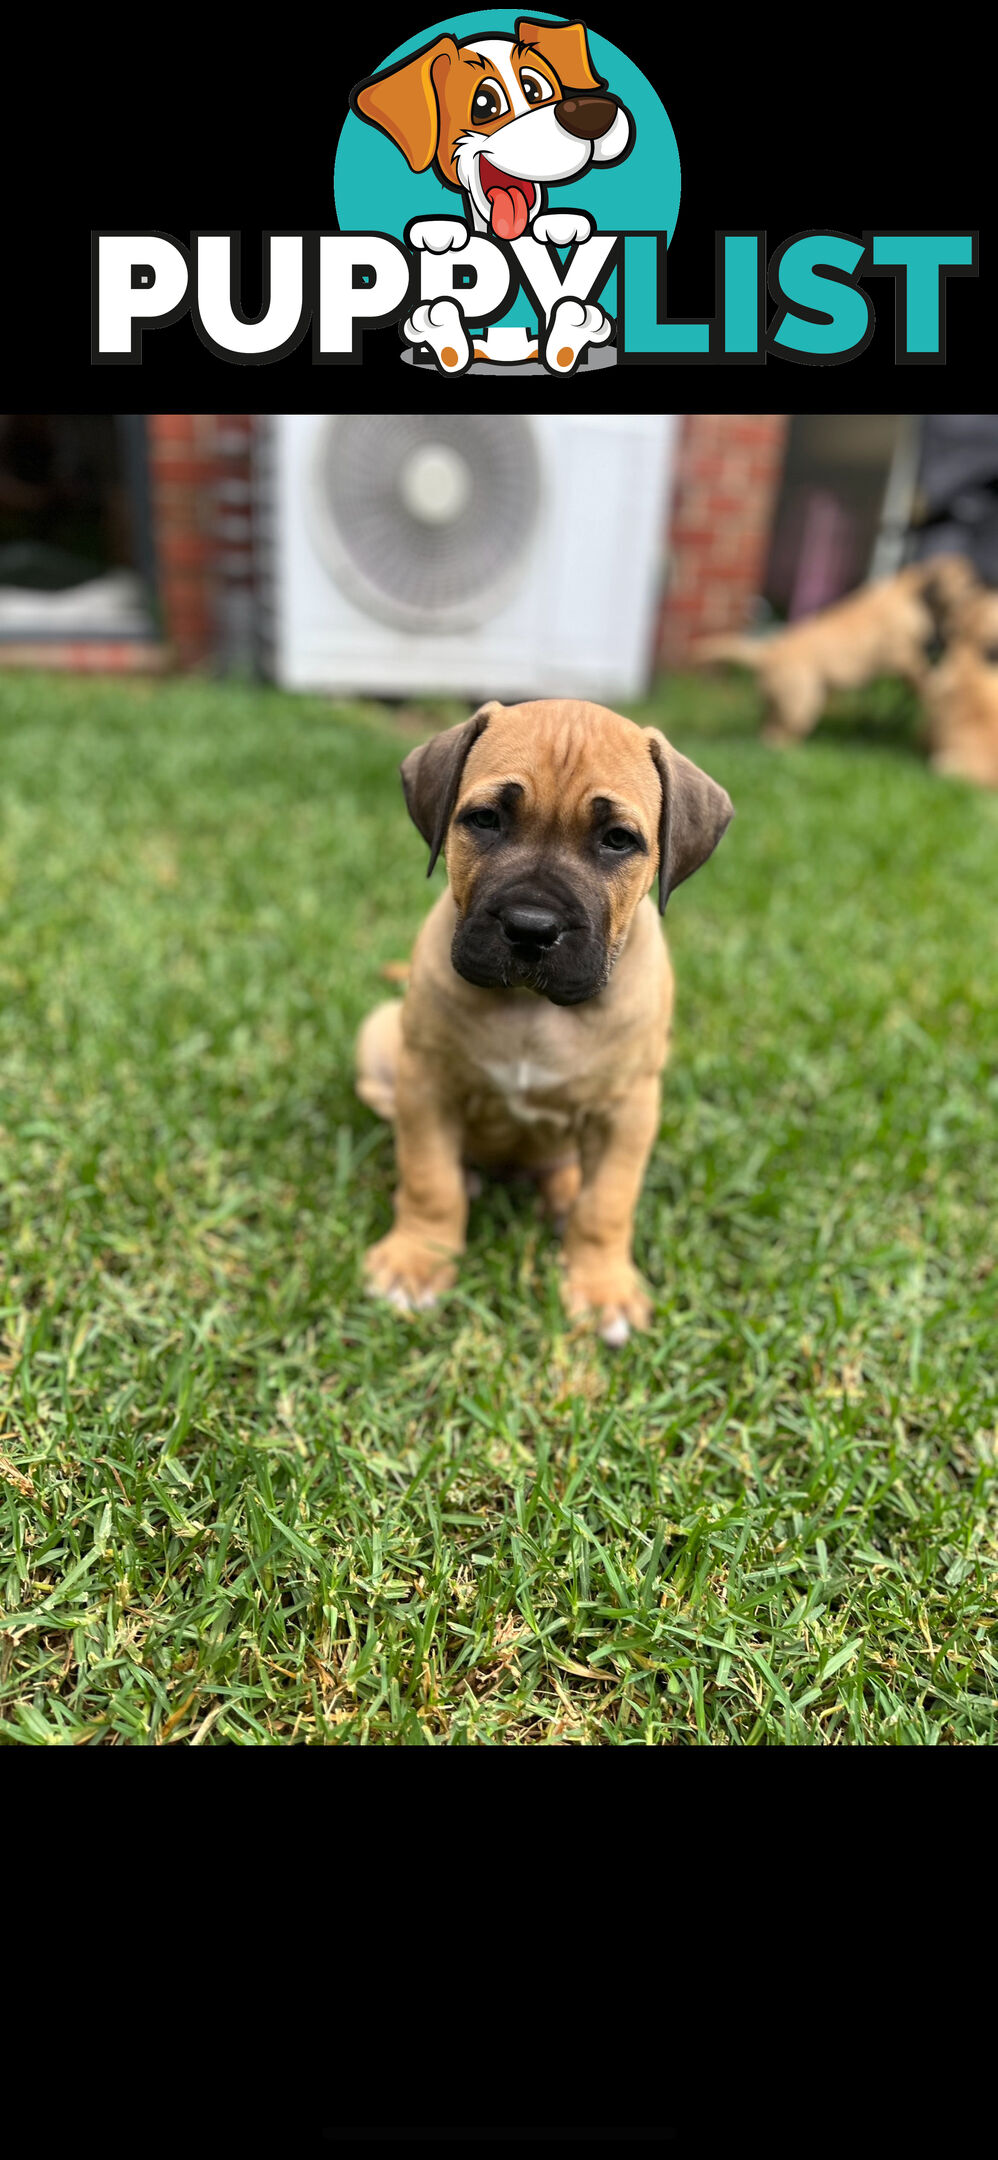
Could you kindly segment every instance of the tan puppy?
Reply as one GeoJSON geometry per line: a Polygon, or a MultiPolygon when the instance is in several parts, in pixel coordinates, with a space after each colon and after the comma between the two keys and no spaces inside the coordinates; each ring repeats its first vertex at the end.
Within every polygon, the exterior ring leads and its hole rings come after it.
{"type": "Polygon", "coordinates": [[[921,691],[927,714],[930,763],[938,773],[967,778],[987,786],[998,786],[998,592],[982,590],[965,602],[957,617],[955,634],[937,665],[928,675],[921,691]]]}
{"type": "Polygon", "coordinates": [[[934,642],[951,634],[963,605],[979,589],[972,565],[963,557],[945,554],[911,565],[889,578],[870,583],[841,601],[764,638],[718,637],[701,640],[693,653],[698,665],[728,659],[753,670],[768,703],[764,738],[778,745],[803,738],[814,729],[833,689],[861,688],[883,675],[896,675],[920,690],[928,677],[934,642]]]}
{"type": "Polygon", "coordinates": [[[368,1288],[403,1309],[428,1306],[453,1282],[467,1224],[466,1164],[496,1169],[516,1165],[534,1175],[553,1214],[565,1220],[563,1296],[570,1315],[594,1319],[606,1341],[617,1344],[650,1319],[649,1300],[630,1257],[634,1212],[659,1120],[660,1075],[666,1059],[673,998],[672,972],[649,892],[659,876],[659,905],[711,855],[733,814],[729,796],[652,728],[643,728],[604,708],[574,701],[543,701],[505,708],[494,702],[409,754],[401,769],[407,808],[430,849],[430,870],[443,848],[450,881],[416,939],[406,999],[380,1006],[363,1024],[357,1046],[357,1090],[364,1102],[395,1123],[398,1176],[394,1228],[365,1256],[368,1288]]]}

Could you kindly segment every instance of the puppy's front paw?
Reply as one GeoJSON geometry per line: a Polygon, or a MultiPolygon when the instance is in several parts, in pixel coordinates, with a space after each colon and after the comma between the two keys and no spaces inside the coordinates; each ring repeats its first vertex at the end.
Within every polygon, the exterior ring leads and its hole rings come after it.
{"type": "Polygon", "coordinates": [[[577,1258],[568,1262],[562,1286],[562,1298],[567,1312],[572,1319],[590,1323],[609,1346],[618,1348],[628,1340],[632,1328],[640,1331],[649,1328],[652,1316],[651,1301],[637,1272],[629,1262],[620,1260],[577,1258]]]}
{"type": "Polygon", "coordinates": [[[446,216],[416,220],[410,225],[406,236],[409,245],[416,250],[439,254],[462,249],[466,246],[469,236],[468,227],[461,221],[446,216]]]}
{"type": "Polygon", "coordinates": [[[538,240],[561,247],[583,242],[589,238],[593,230],[591,220],[582,212],[568,210],[557,212],[543,212],[535,218],[531,231],[538,240]]]}
{"type": "Polygon", "coordinates": [[[569,374],[581,363],[590,347],[600,345],[610,339],[613,329],[613,321],[598,303],[584,303],[573,297],[565,297],[558,302],[550,319],[544,349],[544,364],[555,373],[569,374]]]}
{"type": "Polygon", "coordinates": [[[455,302],[443,298],[418,305],[403,326],[404,336],[413,346],[428,345],[440,370],[452,375],[463,373],[472,361],[472,348],[466,335],[462,315],[455,302]]]}
{"type": "Polygon", "coordinates": [[[395,1229],[368,1250],[364,1260],[365,1285],[368,1295],[382,1298],[401,1311],[423,1310],[433,1306],[441,1294],[453,1285],[457,1272],[455,1264],[435,1247],[405,1231],[395,1229]]]}

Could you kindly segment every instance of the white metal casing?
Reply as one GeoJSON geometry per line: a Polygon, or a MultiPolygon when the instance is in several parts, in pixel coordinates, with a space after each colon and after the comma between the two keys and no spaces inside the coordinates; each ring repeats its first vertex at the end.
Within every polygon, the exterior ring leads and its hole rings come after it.
{"type": "Polygon", "coordinates": [[[602,699],[637,697],[648,685],[666,537],[677,417],[669,414],[534,416],[529,419],[541,472],[540,498],[532,533],[492,606],[487,591],[475,604],[476,619],[454,629],[400,627],[358,600],[355,579],[336,576],[336,550],[317,525],[316,460],[331,419],[324,415],[274,415],[260,421],[254,486],[254,507],[262,660],[266,672],[283,687],[345,695],[459,695],[471,698],[571,695],[602,699]]]}

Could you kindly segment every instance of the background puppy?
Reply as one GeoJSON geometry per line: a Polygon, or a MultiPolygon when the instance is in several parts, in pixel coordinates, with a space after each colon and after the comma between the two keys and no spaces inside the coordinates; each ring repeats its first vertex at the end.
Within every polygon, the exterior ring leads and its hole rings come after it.
{"type": "Polygon", "coordinates": [[[364,1022],[357,1048],[357,1091],[370,1108],[395,1121],[398,1174],[394,1229],[365,1256],[369,1289],[403,1309],[428,1306],[453,1282],[468,1219],[464,1165],[519,1166],[535,1176],[552,1212],[565,1220],[563,1296],[570,1315],[594,1319],[606,1341],[618,1344],[650,1318],[649,1301],[631,1259],[632,1220],[659,1119],[660,1075],[667,1053],[674,980],[650,892],[657,876],[660,902],[708,858],[733,814],[726,791],[673,749],[664,736],[596,705],[543,700],[505,709],[496,702],[409,754],[401,769],[407,809],[430,848],[430,870],[443,849],[450,882],[416,939],[405,1002],[382,1005],[364,1022]]]}
{"type": "Polygon", "coordinates": [[[969,597],[956,612],[952,629],[939,662],[928,674],[921,691],[927,716],[930,762],[936,772],[967,778],[988,786],[998,786],[998,593],[983,589],[969,597]]]}
{"type": "Polygon", "coordinates": [[[778,744],[802,739],[814,729],[833,689],[862,688],[881,675],[896,675],[920,691],[928,678],[935,650],[953,633],[964,605],[980,590],[972,564],[962,556],[945,554],[908,566],[891,577],[869,584],[834,605],[766,637],[717,637],[700,640],[693,657],[702,666],[729,659],[754,671],[766,700],[765,740],[778,744]]]}

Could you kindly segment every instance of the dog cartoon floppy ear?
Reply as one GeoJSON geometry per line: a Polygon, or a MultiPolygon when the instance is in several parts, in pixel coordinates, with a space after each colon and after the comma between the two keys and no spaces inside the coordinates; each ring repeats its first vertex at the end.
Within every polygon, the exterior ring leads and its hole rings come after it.
{"type": "Polygon", "coordinates": [[[703,864],[719,843],[735,811],[726,791],[672,746],[658,729],[646,728],[651,755],[658,770],[661,787],[661,806],[659,826],[659,910],[663,915],[670,892],[703,864]]]}
{"type": "Polygon", "coordinates": [[[419,52],[356,87],[351,95],[351,107],[360,117],[379,128],[401,150],[413,172],[425,172],[436,158],[440,137],[440,103],[446,78],[459,52],[454,38],[447,33],[419,52]]]}
{"type": "Polygon", "coordinates": [[[605,79],[594,74],[587,42],[585,24],[579,21],[562,24],[539,23],[519,18],[516,24],[516,38],[519,44],[536,50],[552,69],[562,88],[590,91],[605,87],[605,79]]]}

